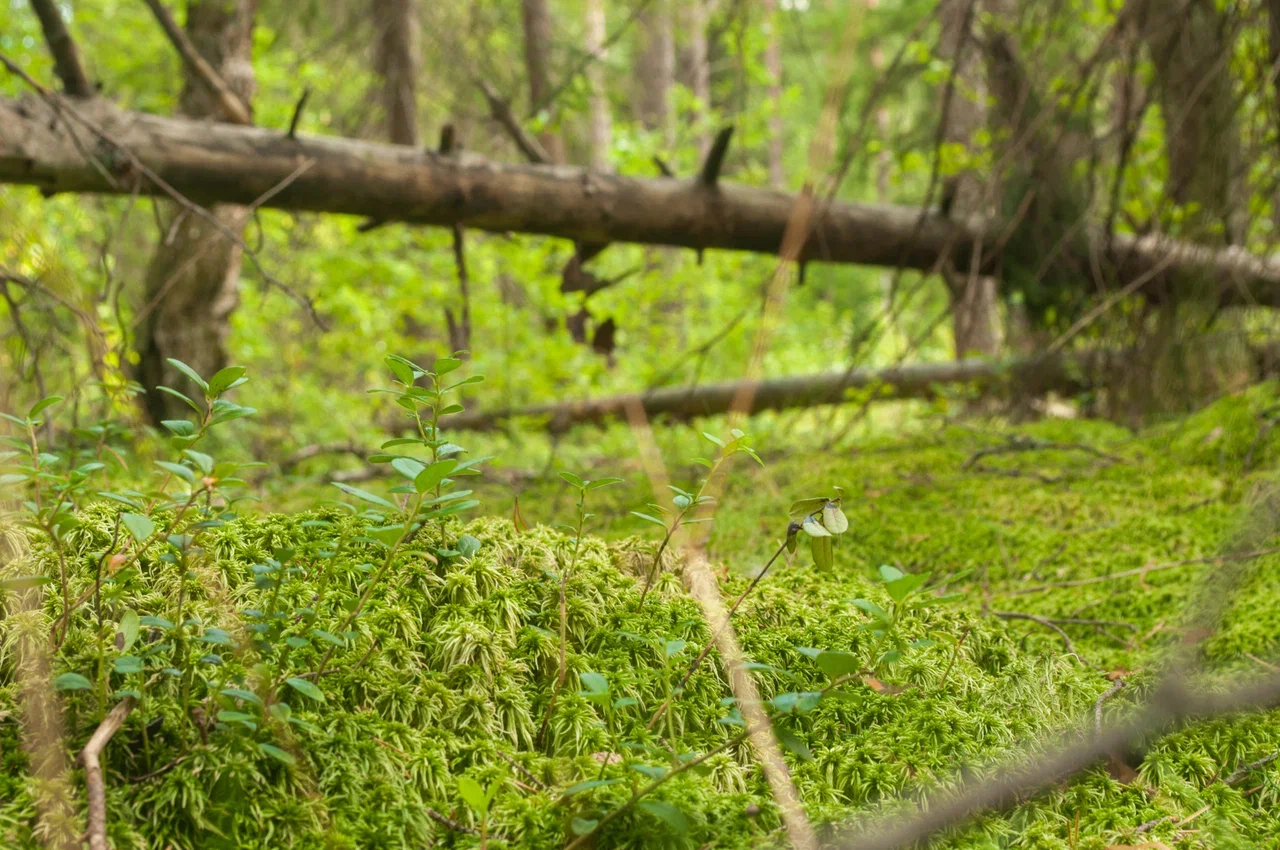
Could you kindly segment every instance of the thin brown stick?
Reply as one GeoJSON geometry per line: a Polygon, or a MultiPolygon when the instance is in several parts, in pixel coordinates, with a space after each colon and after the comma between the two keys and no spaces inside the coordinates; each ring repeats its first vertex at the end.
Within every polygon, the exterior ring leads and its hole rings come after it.
{"type": "Polygon", "coordinates": [[[88,803],[88,822],[87,837],[90,850],[109,850],[106,835],[106,812],[105,787],[99,758],[103,750],[131,713],[137,701],[131,696],[127,696],[113,707],[95,731],[82,751],[80,758],[84,766],[88,803]]]}
{"type": "Polygon", "coordinates": [[[1191,559],[1141,567],[1100,576],[1061,582],[1051,583],[1010,591],[1010,595],[1020,595],[1056,589],[1084,586],[1128,577],[1144,575],[1148,573],[1200,564],[1220,564],[1232,561],[1251,560],[1280,552],[1280,546],[1238,554],[1229,554],[1191,559]]]}
{"type": "Polygon", "coordinates": [[[1064,630],[1051,620],[1038,615],[1022,612],[992,612],[992,615],[1002,619],[1010,620],[1014,619],[1031,621],[1050,629],[1057,633],[1062,640],[1068,653],[1074,656],[1084,664],[1084,659],[1076,649],[1070,638],[1064,630]]]}
{"type": "Polygon", "coordinates": [[[203,58],[160,0],[143,0],[153,13],[161,27],[187,66],[216,97],[226,119],[231,123],[242,125],[253,125],[251,111],[241,98],[233,92],[217,71],[203,58]]]}

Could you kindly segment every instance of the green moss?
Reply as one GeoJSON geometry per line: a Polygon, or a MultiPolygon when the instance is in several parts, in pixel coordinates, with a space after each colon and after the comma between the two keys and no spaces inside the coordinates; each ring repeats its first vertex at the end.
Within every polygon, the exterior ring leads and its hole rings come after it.
{"type": "MultiPolygon", "coordinates": [[[[992,455],[966,467],[974,451],[1006,444],[1001,436],[965,428],[862,446],[856,453],[787,456],[763,470],[738,467],[725,494],[710,548],[726,567],[725,596],[738,594],[781,537],[790,499],[842,486],[851,527],[829,573],[815,570],[803,556],[775,567],[735,619],[764,696],[821,689],[826,681],[800,647],[848,651],[870,666],[873,642],[854,597],[886,602],[874,570],[882,562],[941,577],[968,571],[962,599],[908,617],[903,634],[937,643],[911,652],[881,675],[898,693],[857,684],[808,713],[778,721],[813,753],[810,761],[787,755],[803,799],[816,823],[832,823],[876,809],[889,799],[935,794],[1047,734],[1087,719],[1112,670],[1126,672],[1132,685],[1106,704],[1108,716],[1129,711],[1152,676],[1208,566],[1192,564],[1070,587],[1033,588],[1214,555],[1240,532],[1242,513],[1271,479],[1242,465],[1269,401],[1248,393],[1139,438],[1105,424],[1046,422],[1017,432],[1059,447],[992,455]],[[1079,657],[1069,655],[1056,634],[1033,623],[1000,621],[985,610],[1115,621],[1111,626],[1066,625],[1079,657]],[[1218,428],[1232,449],[1209,458],[1201,447],[1218,428]],[[1086,444],[1114,457],[1108,460],[1066,444],[1086,444]]],[[[593,818],[624,801],[644,777],[627,763],[662,764],[661,747],[705,753],[738,731],[725,723],[728,689],[714,655],[692,676],[668,723],[646,729],[649,717],[708,635],[698,610],[670,572],[638,612],[639,579],[657,541],[624,513],[648,499],[635,484],[609,497],[608,540],[588,538],[568,587],[569,681],[538,741],[557,673],[558,579],[574,548],[570,538],[541,526],[520,534],[506,520],[484,519],[444,530],[450,540],[469,533],[482,543],[476,554],[437,564],[421,552],[401,554],[353,627],[353,644],[335,651],[321,704],[286,688],[277,694],[307,726],[259,720],[255,730],[230,722],[204,728],[181,708],[181,681],[163,673],[165,652],[141,675],[111,677],[111,688],[148,684],[145,698],[107,750],[110,830],[118,847],[476,847],[478,838],[444,827],[429,812],[474,825],[456,790],[459,775],[488,781],[516,758],[537,780],[511,772],[496,803],[490,827],[512,847],[562,847],[572,817],[593,818]],[[577,692],[584,672],[604,673],[613,697],[636,700],[611,712],[577,692]],[[567,786],[599,777],[624,781],[563,799],[567,786]],[[669,668],[655,640],[688,642],[669,668]],[[260,743],[281,746],[298,760],[290,767],[263,752],[260,743]]],[[[209,645],[223,663],[196,663],[191,701],[207,715],[247,708],[218,693],[229,686],[263,690],[261,676],[315,670],[329,646],[309,630],[337,632],[381,553],[359,539],[362,521],[335,510],[242,517],[207,533],[188,588],[187,615],[231,635],[231,646],[209,645]],[[307,641],[286,656],[254,647],[245,609],[269,610],[271,591],[255,587],[253,567],[287,546],[300,553],[276,606],[304,614],[286,632],[307,641]]],[[[1137,825],[1168,815],[1198,815],[1201,838],[1218,846],[1259,846],[1280,839],[1280,821],[1267,813],[1280,793],[1275,764],[1233,788],[1215,780],[1280,747],[1280,725],[1271,714],[1201,724],[1151,742],[1131,786],[1112,780],[1101,767],[1009,814],[984,816],[938,841],[948,847],[1095,848],[1135,841],[1137,825]]],[[[663,786],[656,796],[680,808],[691,824],[683,836],[647,812],[634,811],[609,824],[597,847],[742,847],[777,838],[778,820],[751,752],[739,745],[663,786]]],[[[1223,671],[1254,669],[1280,646],[1280,558],[1251,560],[1234,606],[1204,654],[1223,671]]],[[[17,618],[9,618],[0,659],[0,834],[8,845],[32,846],[36,790],[21,753],[14,645],[17,618]]],[[[173,612],[178,586],[174,565],[146,560],[108,592],[104,618],[173,612]]],[[[96,553],[109,541],[115,509],[102,505],[84,512],[84,527],[70,537],[74,592],[90,586],[96,553]]],[[[92,605],[79,609],[55,667],[97,679],[98,668],[92,605]]],[[[77,752],[103,713],[96,691],[64,692],[67,755],[77,752]]],[[[51,553],[35,539],[32,553],[4,567],[5,578],[49,570],[51,553]]],[[[38,625],[45,629],[61,614],[57,594],[46,594],[38,625]]],[[[1176,827],[1167,821],[1147,834],[1169,842],[1176,827]]],[[[546,489],[521,504],[548,504],[554,497],[546,489]]],[[[1258,549],[1272,540],[1254,530],[1258,549]]]]}

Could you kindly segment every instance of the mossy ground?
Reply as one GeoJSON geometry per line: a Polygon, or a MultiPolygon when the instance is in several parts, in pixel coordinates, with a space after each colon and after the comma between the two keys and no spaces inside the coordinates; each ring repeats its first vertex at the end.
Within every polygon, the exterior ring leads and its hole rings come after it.
{"type": "MultiPolygon", "coordinates": [[[[420,555],[403,555],[357,621],[355,645],[336,651],[321,703],[288,691],[260,696],[287,700],[306,727],[267,720],[253,705],[217,695],[225,687],[263,689],[261,662],[298,672],[314,669],[328,645],[309,639],[283,659],[254,649],[243,612],[272,604],[251,569],[281,547],[298,546],[301,571],[284,585],[277,607],[315,612],[297,620],[290,635],[338,629],[375,555],[348,541],[348,558],[319,556],[353,536],[359,521],[332,510],[248,516],[209,532],[190,616],[231,636],[229,644],[212,646],[223,662],[197,664],[187,712],[159,657],[146,697],[106,752],[110,835],[118,847],[477,847],[479,839],[433,820],[428,809],[474,826],[457,793],[457,776],[488,780],[515,758],[538,780],[510,772],[492,819],[493,846],[562,847],[573,819],[594,817],[623,801],[644,776],[630,765],[663,765],[662,748],[704,753],[738,731],[723,722],[727,689],[714,657],[693,676],[668,725],[646,731],[648,716],[708,636],[698,611],[672,573],[638,613],[639,573],[657,541],[625,512],[649,500],[635,481],[595,507],[606,538],[587,541],[569,584],[569,684],[557,701],[544,742],[536,741],[557,672],[557,578],[574,551],[570,537],[542,526],[519,534],[506,519],[480,519],[445,534],[470,533],[483,544],[473,556],[436,565],[420,555]],[[610,713],[577,692],[584,672],[604,673],[613,695],[638,701],[610,713]],[[201,731],[189,708],[253,714],[257,728],[225,723],[201,731]],[[626,781],[564,799],[564,788],[599,776],[626,781]],[[273,742],[296,757],[293,767],[265,755],[257,744],[273,742]],[[677,639],[689,644],[668,666],[660,643],[677,639]],[[178,757],[175,768],[138,781],[178,757]]],[[[1267,489],[1280,438],[1259,430],[1275,391],[1261,387],[1140,437],[1103,423],[1048,421],[1006,432],[1061,446],[991,455],[965,468],[975,451],[1006,444],[994,430],[952,426],[838,452],[786,456],[762,470],[739,465],[730,478],[711,541],[712,559],[726,566],[725,593],[735,595],[779,543],[789,501],[843,487],[850,527],[830,572],[818,572],[802,554],[769,574],[735,619],[745,651],[765,668],[756,674],[765,695],[820,689],[826,681],[798,647],[844,650],[869,660],[872,640],[853,598],[886,599],[873,576],[881,563],[942,577],[967,570],[963,597],[911,618],[906,636],[939,641],[909,654],[882,675],[900,694],[850,686],[847,697],[780,721],[808,746],[812,761],[787,756],[814,822],[833,823],[899,794],[914,796],[954,785],[959,772],[989,764],[1043,735],[1081,722],[1117,673],[1132,684],[1106,704],[1109,715],[1127,710],[1179,634],[1184,610],[1210,566],[1196,563],[1074,587],[1032,588],[1215,555],[1247,527],[1255,550],[1274,545],[1270,522],[1243,519],[1267,489]],[[1032,622],[1000,621],[992,611],[1107,620],[1118,626],[1065,625],[1078,654],[1068,654],[1059,635],[1032,622]]],[[[1126,783],[1099,767],[1010,814],[988,815],[938,841],[948,847],[1097,848],[1155,838],[1180,846],[1268,846],[1280,839],[1280,772],[1273,763],[1231,788],[1218,779],[1280,747],[1280,722],[1269,714],[1210,722],[1156,740],[1126,783]],[[1193,816],[1191,823],[1164,822],[1139,839],[1136,826],[1163,816],[1193,816]]],[[[778,820],[748,749],[739,746],[664,785],[657,797],[678,807],[690,822],[684,835],[644,810],[617,819],[599,837],[596,847],[738,847],[777,840],[778,820]]],[[[41,785],[29,777],[22,750],[13,649],[20,629],[47,629],[60,610],[52,593],[40,615],[7,619],[0,665],[0,840],[28,847],[41,785]]],[[[1205,657],[1221,671],[1262,671],[1280,644],[1280,557],[1252,559],[1220,632],[1205,645],[1205,657]]],[[[172,565],[146,561],[108,606],[105,618],[168,611],[176,588],[172,565]]],[[[67,754],[78,752],[103,711],[95,691],[64,693],[67,754]]],[[[54,670],[96,675],[97,653],[87,607],[77,619],[54,670]]],[[[93,553],[110,538],[111,508],[91,509],[72,564],[77,590],[92,578],[93,553]]],[[[565,521],[571,500],[542,484],[520,499],[526,517],[565,521]]],[[[47,554],[37,541],[31,556],[3,568],[8,577],[33,574],[47,554]]],[[[511,515],[496,491],[486,503],[499,516],[511,515]]],[[[110,685],[137,687],[150,670],[110,685]]]]}

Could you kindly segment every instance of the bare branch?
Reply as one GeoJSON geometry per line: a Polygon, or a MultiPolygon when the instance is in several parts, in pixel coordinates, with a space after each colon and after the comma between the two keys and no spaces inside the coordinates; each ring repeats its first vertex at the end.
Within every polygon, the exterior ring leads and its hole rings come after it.
{"type": "Polygon", "coordinates": [[[88,803],[88,825],[87,834],[90,850],[107,850],[105,786],[99,759],[103,750],[131,713],[136,702],[133,696],[127,696],[113,707],[95,731],[81,753],[81,760],[84,766],[88,803]]]}
{"type": "Polygon", "coordinates": [[[55,71],[62,83],[65,94],[73,97],[88,98],[97,94],[81,64],[77,47],[68,30],[55,0],[31,0],[32,7],[39,19],[45,39],[55,63],[55,71]]]}
{"type": "Polygon", "coordinates": [[[189,69],[215,94],[227,120],[234,124],[249,125],[253,123],[250,109],[239,96],[234,93],[220,75],[200,54],[160,0],[144,0],[189,69]]]}

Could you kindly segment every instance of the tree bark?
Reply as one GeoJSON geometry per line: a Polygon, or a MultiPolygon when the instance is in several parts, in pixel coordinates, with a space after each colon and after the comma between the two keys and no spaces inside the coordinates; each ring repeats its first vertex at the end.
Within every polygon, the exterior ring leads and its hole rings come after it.
{"type": "Polygon", "coordinates": [[[1236,103],[1230,66],[1235,36],[1212,0],[1183,0],[1178,14],[1169,14],[1162,0],[1135,0],[1153,4],[1146,9],[1146,26],[1143,36],[1156,71],[1156,96],[1165,125],[1165,145],[1169,168],[1166,195],[1178,205],[1196,205],[1181,222],[1182,233],[1200,240],[1232,244],[1244,236],[1239,220],[1248,212],[1237,208],[1236,176],[1240,156],[1236,117],[1236,103]]]}
{"type": "Polygon", "coordinates": [[[373,0],[373,14],[377,35],[375,43],[375,69],[382,80],[382,97],[386,126],[386,137],[395,144],[415,146],[419,144],[416,103],[416,82],[418,70],[418,21],[416,0],[373,0]]]}
{"type": "MultiPolygon", "coordinates": [[[[549,116],[554,112],[554,104],[549,102],[551,87],[549,76],[549,55],[552,38],[552,29],[548,0],[522,0],[525,58],[528,77],[531,107],[537,111],[546,111],[549,116]]],[[[564,162],[564,149],[562,141],[557,134],[548,130],[539,135],[539,140],[553,162],[564,162]]]]}
{"type": "MultiPolygon", "coordinates": [[[[174,210],[172,222],[162,237],[145,274],[145,316],[139,331],[137,376],[146,391],[146,411],[153,422],[186,414],[181,402],[153,388],[159,384],[190,392],[193,388],[166,360],[174,357],[204,375],[210,375],[226,365],[225,341],[229,332],[229,318],[239,301],[238,282],[242,253],[212,222],[174,210]]],[[[197,51],[242,102],[250,104],[255,85],[251,62],[253,18],[258,0],[191,0],[187,7],[186,33],[197,51]]],[[[216,118],[222,115],[222,101],[197,74],[187,70],[179,103],[179,112],[191,118],[216,118]]],[[[244,207],[219,203],[209,210],[222,226],[238,235],[248,219],[244,207]]]]}
{"type": "Polygon", "coordinates": [[[608,96],[606,67],[607,51],[605,44],[607,37],[605,0],[585,0],[585,47],[591,58],[585,70],[588,92],[590,168],[603,173],[611,170],[612,127],[611,107],[608,96]]]}
{"type": "MultiPolygon", "coordinates": [[[[975,136],[987,123],[985,103],[986,91],[974,28],[977,16],[977,0],[943,0],[939,9],[942,31],[939,53],[952,64],[954,79],[942,137],[945,143],[972,148],[975,136]]],[[[957,359],[972,355],[991,357],[998,356],[1000,343],[997,281],[991,276],[979,274],[974,269],[951,264],[943,270],[944,279],[950,291],[955,351],[957,359]]],[[[944,194],[951,199],[951,212],[962,217],[992,213],[993,197],[977,173],[967,170],[948,179],[944,194]]]]}
{"type": "Polygon", "coordinates": [[[688,39],[688,47],[686,55],[688,84],[691,92],[698,103],[698,110],[692,117],[697,129],[698,148],[700,157],[705,157],[711,142],[706,119],[711,103],[710,71],[708,41],[708,0],[687,0],[683,8],[683,25],[688,39]]]}
{"type": "Polygon", "coordinates": [[[640,122],[646,129],[660,131],[666,148],[672,148],[675,142],[675,129],[670,103],[670,91],[674,82],[675,68],[675,54],[671,10],[667,0],[653,0],[640,17],[642,48],[637,64],[637,83],[639,88],[636,100],[640,122]]]}
{"type": "Polygon", "coordinates": [[[767,29],[765,55],[765,66],[770,79],[768,89],[769,105],[769,145],[768,162],[769,184],[773,189],[782,189],[785,184],[785,175],[783,167],[784,135],[782,112],[782,86],[783,68],[781,51],[780,18],[776,0],[764,0],[762,7],[767,29]]]}
{"type": "MultiPolygon", "coordinates": [[[[412,148],[330,137],[286,136],[283,131],[153,116],[118,109],[105,100],[60,104],[57,112],[41,99],[0,99],[0,183],[34,185],[48,195],[64,192],[164,195],[168,186],[196,203],[245,205],[258,201],[270,208],[344,214],[421,224],[547,235],[588,244],[619,242],[777,254],[797,201],[794,195],[720,182],[712,192],[692,179],[607,176],[565,166],[502,165],[467,152],[448,158],[412,148]],[[85,161],[85,140],[99,161],[85,161]]],[[[1003,259],[991,249],[1008,225],[998,220],[921,217],[918,208],[834,202],[817,211],[798,259],[931,270],[946,258],[965,268],[981,245],[985,272],[1003,259]]],[[[1105,259],[1121,282],[1143,276],[1153,284],[1138,291],[1162,298],[1161,275],[1194,272],[1217,282],[1214,295],[1223,303],[1258,303],[1280,307],[1280,258],[1254,256],[1237,247],[1216,249],[1155,235],[1106,237],[1095,229],[1084,228],[1080,255],[1064,254],[1062,262],[1088,264],[1091,255],[1105,259]]]]}

